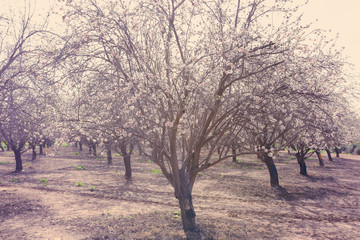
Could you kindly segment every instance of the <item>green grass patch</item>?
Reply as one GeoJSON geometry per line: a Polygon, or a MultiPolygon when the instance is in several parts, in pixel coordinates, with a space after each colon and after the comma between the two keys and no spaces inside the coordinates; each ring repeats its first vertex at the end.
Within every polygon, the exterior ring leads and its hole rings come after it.
{"type": "Polygon", "coordinates": [[[46,186],[48,182],[47,179],[43,178],[40,179],[41,184],[42,182],[44,186],[46,186]]]}
{"type": "Polygon", "coordinates": [[[14,178],[10,179],[10,182],[20,182],[20,179],[18,178],[14,178]]]}
{"type": "Polygon", "coordinates": [[[31,164],[29,163],[31,162],[27,162],[23,164],[26,165],[26,166],[31,164]]]}
{"type": "Polygon", "coordinates": [[[78,187],[81,187],[85,185],[81,182],[76,182],[76,184],[74,184],[78,187]]]}
{"type": "Polygon", "coordinates": [[[82,164],[79,166],[74,167],[78,170],[84,170],[87,168],[82,164]]]}
{"type": "Polygon", "coordinates": [[[286,164],[290,163],[287,161],[282,162],[285,164],[286,164]]]}
{"type": "Polygon", "coordinates": [[[181,216],[181,211],[176,211],[172,213],[174,216],[179,217],[181,216]]]}
{"type": "Polygon", "coordinates": [[[0,165],[11,164],[11,162],[2,162],[1,160],[0,165]]]}
{"type": "Polygon", "coordinates": [[[75,156],[80,154],[78,153],[80,152],[76,152],[72,154],[75,155],[75,156]]]}
{"type": "Polygon", "coordinates": [[[97,190],[96,186],[92,185],[89,185],[90,192],[91,191],[96,191],[97,190]]]}
{"type": "Polygon", "coordinates": [[[158,169],[153,169],[152,172],[154,174],[162,174],[162,171],[158,169]]]}
{"type": "Polygon", "coordinates": [[[66,144],[65,142],[60,145],[63,147],[68,147],[69,146],[67,142],[66,144]]]}
{"type": "Polygon", "coordinates": [[[290,157],[287,158],[289,159],[296,159],[296,157],[292,156],[290,157]]]}
{"type": "Polygon", "coordinates": [[[118,153],[114,156],[121,157],[121,154],[118,153]]]}
{"type": "Polygon", "coordinates": [[[264,167],[257,167],[256,169],[260,170],[264,170],[264,167]]]}

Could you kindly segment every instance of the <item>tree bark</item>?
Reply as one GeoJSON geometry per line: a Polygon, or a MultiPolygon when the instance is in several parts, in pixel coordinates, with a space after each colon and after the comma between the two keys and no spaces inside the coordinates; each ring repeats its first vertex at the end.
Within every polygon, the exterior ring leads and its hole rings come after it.
{"type": "Polygon", "coordinates": [[[195,220],[196,214],[194,210],[191,193],[189,191],[185,192],[183,191],[178,199],[181,212],[182,222],[184,231],[188,240],[195,240],[202,239],[201,234],[199,228],[198,228],[195,220]]]}
{"type": "Polygon", "coordinates": [[[123,157],[125,169],[125,177],[127,180],[131,180],[132,176],[131,163],[130,155],[127,155],[123,157]]]}
{"type": "Polygon", "coordinates": [[[22,172],[23,168],[22,163],[21,152],[21,148],[20,150],[18,149],[13,149],[14,155],[15,155],[16,167],[15,171],[18,172],[22,172]]]}
{"type": "Polygon", "coordinates": [[[316,155],[318,156],[319,164],[321,167],[325,165],[324,164],[322,156],[320,152],[318,151],[316,151],[316,155]]]}
{"type": "Polygon", "coordinates": [[[2,151],[3,153],[4,151],[4,149],[2,145],[2,142],[0,142],[0,147],[2,151]]]}
{"type": "Polygon", "coordinates": [[[272,157],[266,156],[264,158],[264,162],[266,163],[268,170],[270,174],[270,181],[271,187],[279,187],[279,183],[278,174],[275,164],[272,157]]]}
{"type": "Polygon", "coordinates": [[[126,146],[126,144],[122,144],[120,147],[121,153],[122,154],[125,168],[125,179],[130,180],[131,180],[132,175],[131,164],[131,158],[127,151],[126,146]]]}
{"type": "Polygon", "coordinates": [[[332,157],[329,149],[325,149],[325,150],[327,153],[329,161],[333,161],[333,158],[332,157]]]}
{"type": "Polygon", "coordinates": [[[36,149],[36,145],[35,144],[31,146],[32,150],[32,161],[34,161],[35,160],[37,156],[36,149]]]}
{"type": "Polygon", "coordinates": [[[300,174],[306,176],[307,176],[307,170],[305,161],[304,156],[301,156],[303,155],[297,153],[296,156],[298,163],[300,167],[300,174]]]}
{"type": "Polygon", "coordinates": [[[93,150],[93,154],[95,157],[97,153],[96,148],[96,144],[95,143],[91,145],[93,146],[91,146],[93,150]]]}
{"type": "MultiPolygon", "coordinates": [[[[232,145],[232,154],[235,155],[236,155],[236,145],[232,145]]],[[[232,160],[233,162],[237,162],[236,156],[233,156],[232,160]]]]}
{"type": "Polygon", "coordinates": [[[111,148],[108,147],[107,150],[107,157],[108,165],[112,165],[113,163],[112,159],[111,148]]]}
{"type": "Polygon", "coordinates": [[[80,140],[79,145],[79,150],[82,151],[83,150],[82,146],[82,142],[80,140]]]}
{"type": "Polygon", "coordinates": [[[43,145],[41,144],[39,144],[39,155],[44,155],[43,150],[43,145]]]}
{"type": "Polygon", "coordinates": [[[336,157],[339,158],[340,151],[338,147],[335,147],[336,157]]]}
{"type": "Polygon", "coordinates": [[[7,150],[8,151],[10,151],[10,144],[9,143],[5,143],[7,150]]]}

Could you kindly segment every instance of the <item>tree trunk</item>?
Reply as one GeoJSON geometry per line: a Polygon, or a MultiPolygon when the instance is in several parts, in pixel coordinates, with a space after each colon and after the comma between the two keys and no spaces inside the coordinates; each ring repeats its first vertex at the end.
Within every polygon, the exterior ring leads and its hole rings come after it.
{"type": "Polygon", "coordinates": [[[79,150],[82,151],[83,150],[81,140],[79,143],[79,150]]]}
{"type": "Polygon", "coordinates": [[[95,157],[97,153],[96,148],[96,144],[92,144],[93,154],[95,157]]]}
{"type": "Polygon", "coordinates": [[[78,148],[78,143],[79,142],[75,141],[75,148],[78,148]]]}
{"type": "Polygon", "coordinates": [[[107,157],[108,165],[112,165],[113,163],[112,159],[111,148],[108,147],[107,150],[107,157]]]}
{"type": "Polygon", "coordinates": [[[270,174],[270,182],[272,187],[279,187],[279,183],[278,174],[275,164],[272,157],[266,156],[264,158],[264,162],[266,163],[268,170],[270,174]]]}
{"type": "Polygon", "coordinates": [[[141,145],[140,141],[139,143],[138,141],[137,143],[139,154],[139,156],[142,156],[143,155],[143,151],[141,145]]]}
{"type": "Polygon", "coordinates": [[[32,150],[32,161],[34,161],[35,160],[37,156],[36,149],[36,145],[35,144],[31,146],[32,150]]]}
{"type": "Polygon", "coordinates": [[[21,151],[22,150],[15,149],[13,149],[14,155],[15,155],[16,165],[16,170],[14,171],[18,172],[22,172],[23,168],[22,164],[21,151]]]}
{"type": "Polygon", "coordinates": [[[39,144],[39,155],[44,155],[43,150],[43,145],[41,144],[39,144]]]}
{"type": "Polygon", "coordinates": [[[316,151],[316,155],[317,155],[319,160],[319,164],[321,167],[325,165],[324,164],[322,156],[320,152],[318,151],[316,151]]]}
{"type": "MultiPolygon", "coordinates": [[[[236,147],[235,145],[232,145],[232,154],[235,155],[236,155],[236,147]]],[[[232,159],[234,159],[231,161],[236,162],[237,162],[236,156],[235,157],[234,155],[232,159]]]]}
{"type": "Polygon", "coordinates": [[[298,163],[300,167],[300,174],[306,176],[307,176],[307,170],[305,161],[304,156],[301,156],[301,154],[296,154],[296,156],[298,163]]]}
{"type": "Polygon", "coordinates": [[[181,211],[182,222],[184,231],[188,240],[195,240],[202,239],[201,234],[199,228],[198,228],[195,220],[196,214],[194,210],[193,204],[192,201],[192,196],[190,192],[185,193],[183,192],[180,197],[178,197],[179,204],[181,211]]]}
{"type": "Polygon", "coordinates": [[[10,144],[9,143],[5,143],[7,150],[8,151],[10,151],[10,144]]]}
{"type": "Polygon", "coordinates": [[[329,161],[333,161],[331,154],[329,149],[326,149],[326,150],[328,157],[329,161]]]}
{"type": "Polygon", "coordinates": [[[2,142],[0,142],[0,147],[2,151],[3,153],[4,151],[4,149],[2,145],[2,142]]]}
{"type": "Polygon", "coordinates": [[[338,147],[335,147],[336,157],[339,158],[339,155],[340,151],[338,147]]]}
{"type": "Polygon", "coordinates": [[[123,157],[125,169],[125,177],[127,180],[131,180],[132,175],[131,164],[130,159],[130,155],[127,155],[123,157]]]}

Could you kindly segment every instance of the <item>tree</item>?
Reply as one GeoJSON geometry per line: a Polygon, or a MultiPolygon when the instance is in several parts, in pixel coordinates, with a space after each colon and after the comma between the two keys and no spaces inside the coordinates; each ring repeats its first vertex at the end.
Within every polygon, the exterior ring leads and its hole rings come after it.
{"type": "MultiPolygon", "coordinates": [[[[253,145],[241,138],[241,134],[252,128],[249,122],[252,112],[246,109],[257,109],[256,113],[260,116],[261,110],[258,105],[264,100],[263,95],[258,98],[256,89],[262,82],[271,85],[276,79],[278,91],[286,94],[278,101],[282,103],[291,98],[289,94],[297,94],[297,100],[305,100],[307,96],[302,90],[308,90],[307,72],[316,70],[315,76],[331,77],[333,73],[317,68],[319,63],[324,60],[312,55],[315,65],[309,61],[314,46],[309,51],[303,26],[298,24],[300,20],[291,16],[297,8],[286,7],[286,2],[278,2],[270,7],[266,5],[264,0],[238,1],[235,9],[233,1],[189,1],[165,0],[152,2],[139,0],[129,3],[119,0],[101,2],[91,1],[80,6],[80,2],[74,1],[65,3],[63,20],[70,26],[70,35],[66,50],[71,55],[83,56],[93,78],[86,78],[86,83],[92,86],[111,79],[122,87],[116,88],[117,103],[121,112],[116,116],[122,116],[120,129],[128,134],[133,135],[148,142],[151,147],[151,153],[147,153],[158,166],[174,189],[175,196],[179,202],[184,230],[188,239],[201,239],[201,234],[196,224],[192,196],[192,191],[198,172],[213,166],[226,159],[234,156],[232,149],[234,143],[241,145],[242,149],[237,155],[247,153],[246,149],[255,150],[253,145]],[[272,11],[282,11],[285,20],[276,26],[267,24],[272,11]],[[218,158],[211,158],[220,146],[218,158]],[[280,66],[279,74],[273,79],[270,74],[276,75],[280,66]],[[301,79],[300,89],[295,86],[301,79]]],[[[285,129],[280,129],[281,124],[269,130],[275,132],[277,137],[270,139],[273,144],[283,137],[285,129]]],[[[268,142],[263,141],[257,143],[258,149],[269,150],[268,142]]],[[[262,113],[270,121],[274,114],[262,113]]],[[[115,91],[105,93],[109,99],[115,91]]],[[[259,123],[262,130],[268,125],[259,123]]],[[[298,109],[301,103],[293,102],[298,109]]],[[[323,80],[312,84],[324,84],[323,80]]],[[[111,108],[101,110],[109,113],[111,108]]]]}

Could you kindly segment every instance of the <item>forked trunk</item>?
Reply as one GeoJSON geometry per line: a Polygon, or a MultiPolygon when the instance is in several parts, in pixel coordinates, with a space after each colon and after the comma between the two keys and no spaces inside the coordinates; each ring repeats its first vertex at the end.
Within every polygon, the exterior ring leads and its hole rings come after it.
{"type": "Polygon", "coordinates": [[[270,174],[270,182],[272,187],[279,187],[279,183],[278,174],[275,164],[272,157],[266,156],[264,158],[264,162],[266,163],[268,170],[270,174]]]}
{"type": "Polygon", "coordinates": [[[296,156],[298,163],[300,167],[300,174],[306,176],[307,176],[307,170],[305,161],[304,156],[303,156],[300,154],[296,154],[296,156]]]}
{"type": "Polygon", "coordinates": [[[23,170],[22,161],[21,154],[21,150],[15,149],[13,151],[15,156],[16,166],[16,170],[14,171],[18,172],[21,172],[23,170]]]}
{"type": "Polygon", "coordinates": [[[107,157],[108,165],[112,165],[113,163],[112,159],[111,148],[107,148],[107,157]]]}
{"type": "Polygon", "coordinates": [[[333,161],[331,154],[329,149],[326,149],[326,150],[328,157],[329,161],[333,161]]]}
{"type": "Polygon", "coordinates": [[[325,165],[324,164],[322,156],[320,152],[318,151],[316,151],[316,154],[318,158],[319,162],[319,164],[321,167],[325,165]]]}

